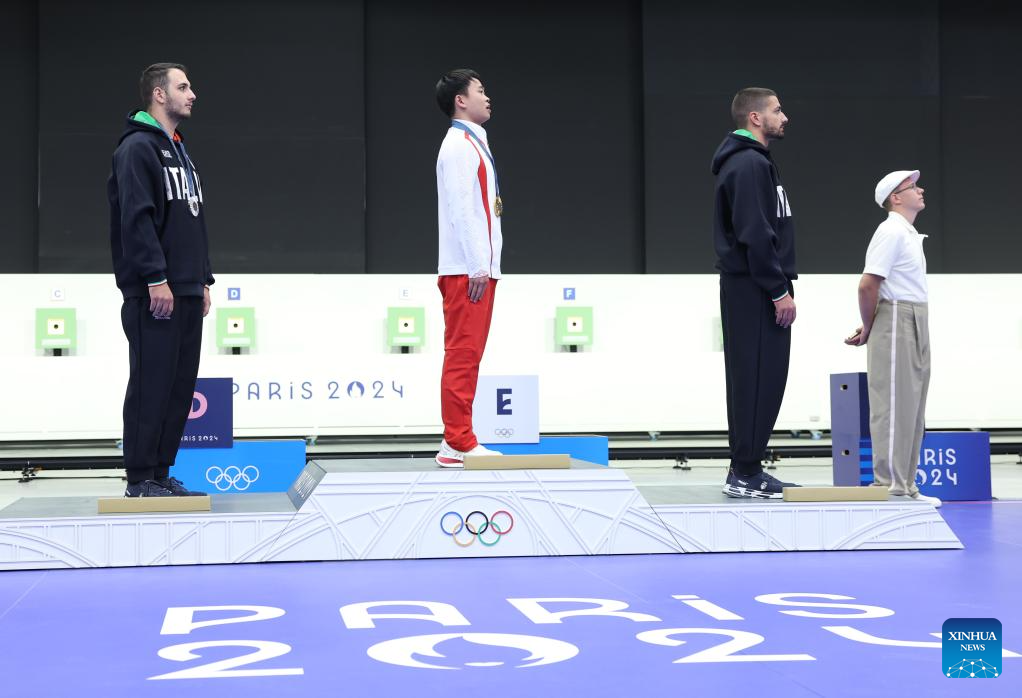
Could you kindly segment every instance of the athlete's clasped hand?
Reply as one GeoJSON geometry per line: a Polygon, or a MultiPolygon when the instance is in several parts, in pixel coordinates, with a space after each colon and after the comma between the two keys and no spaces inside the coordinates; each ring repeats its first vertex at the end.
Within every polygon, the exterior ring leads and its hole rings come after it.
{"type": "Polygon", "coordinates": [[[468,297],[472,303],[477,303],[484,295],[489,284],[490,278],[487,274],[482,276],[468,278],[468,297]]]}
{"type": "Polygon", "coordinates": [[[174,299],[172,291],[166,282],[157,286],[149,287],[150,305],[150,309],[155,319],[170,319],[173,311],[174,299]]]}
{"type": "Polygon", "coordinates": [[[785,329],[789,328],[796,318],[796,307],[791,295],[785,295],[784,297],[774,302],[775,310],[775,318],[776,324],[785,329]]]}

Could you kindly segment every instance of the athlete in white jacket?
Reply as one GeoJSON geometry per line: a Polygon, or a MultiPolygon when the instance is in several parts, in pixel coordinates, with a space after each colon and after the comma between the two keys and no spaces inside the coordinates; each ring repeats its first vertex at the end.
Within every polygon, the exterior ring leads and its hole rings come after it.
{"type": "Polygon", "coordinates": [[[437,162],[439,241],[438,285],[442,294],[445,325],[445,356],[441,381],[441,410],[445,433],[435,460],[442,467],[462,468],[465,455],[500,455],[480,445],[473,431],[472,408],[477,385],[479,368],[491,322],[496,284],[500,276],[502,202],[493,157],[483,125],[490,118],[491,106],[478,74],[470,70],[461,69],[448,72],[436,85],[436,96],[439,107],[453,122],[441,146],[437,162]]]}

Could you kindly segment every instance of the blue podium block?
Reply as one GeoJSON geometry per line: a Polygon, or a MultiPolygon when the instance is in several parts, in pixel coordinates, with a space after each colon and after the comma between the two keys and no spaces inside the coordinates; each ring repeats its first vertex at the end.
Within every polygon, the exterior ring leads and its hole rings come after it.
{"type": "MultiPolygon", "coordinates": [[[[988,432],[929,432],[924,435],[917,466],[916,483],[923,494],[936,497],[946,501],[974,501],[991,499],[990,445],[988,432]]],[[[860,481],[856,484],[869,485],[874,481],[871,439],[865,438],[860,441],[860,481]]]]}
{"type": "MultiPolygon", "coordinates": [[[[925,432],[920,452],[916,480],[921,492],[947,501],[990,500],[991,494],[989,433],[967,432],[925,432]]],[[[873,482],[872,442],[869,427],[869,399],[865,373],[831,374],[830,380],[831,396],[833,480],[835,486],[867,486],[873,482]]]]}
{"type": "Polygon", "coordinates": [[[189,488],[214,494],[248,492],[286,492],[306,464],[305,442],[301,440],[283,440],[279,441],[235,441],[231,448],[180,449],[171,473],[189,488]]]}
{"type": "Polygon", "coordinates": [[[230,449],[233,444],[233,378],[203,378],[199,377],[196,381],[191,408],[181,440],[180,449],[193,448],[230,449]]]}
{"type": "Polygon", "coordinates": [[[831,432],[833,464],[833,485],[838,486],[858,486],[860,482],[859,474],[860,462],[860,443],[863,438],[868,440],[870,436],[869,421],[868,391],[865,373],[848,373],[846,374],[831,374],[830,379],[831,421],[831,432]]]}

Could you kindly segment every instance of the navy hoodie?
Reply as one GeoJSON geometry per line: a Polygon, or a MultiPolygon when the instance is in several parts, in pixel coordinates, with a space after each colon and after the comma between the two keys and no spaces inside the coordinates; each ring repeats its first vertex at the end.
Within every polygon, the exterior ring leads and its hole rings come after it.
{"type": "Polygon", "coordinates": [[[748,276],[775,300],[791,289],[790,281],[797,278],[795,259],[794,230],[790,206],[769,150],[756,140],[736,133],[730,133],[714,153],[711,170],[716,177],[714,223],[714,244],[718,259],[716,267],[721,273],[748,276]]]}
{"type": "Polygon", "coordinates": [[[116,282],[125,298],[148,297],[148,285],[166,280],[175,296],[203,296],[203,287],[214,282],[210,267],[201,182],[177,132],[174,145],[155,119],[145,112],[135,111],[128,116],[127,126],[113,155],[112,172],[108,183],[111,247],[116,282]],[[182,157],[189,159],[199,203],[199,216],[194,216],[189,209],[187,178],[182,157]]]}

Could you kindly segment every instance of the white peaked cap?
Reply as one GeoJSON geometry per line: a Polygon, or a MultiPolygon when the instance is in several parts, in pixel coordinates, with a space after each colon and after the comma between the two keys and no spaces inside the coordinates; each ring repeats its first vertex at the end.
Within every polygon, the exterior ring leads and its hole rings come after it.
{"type": "Polygon", "coordinates": [[[909,171],[894,171],[884,176],[878,183],[875,190],[875,200],[878,206],[883,207],[884,203],[891,194],[905,179],[911,179],[913,183],[919,179],[920,173],[919,169],[909,171]]]}

